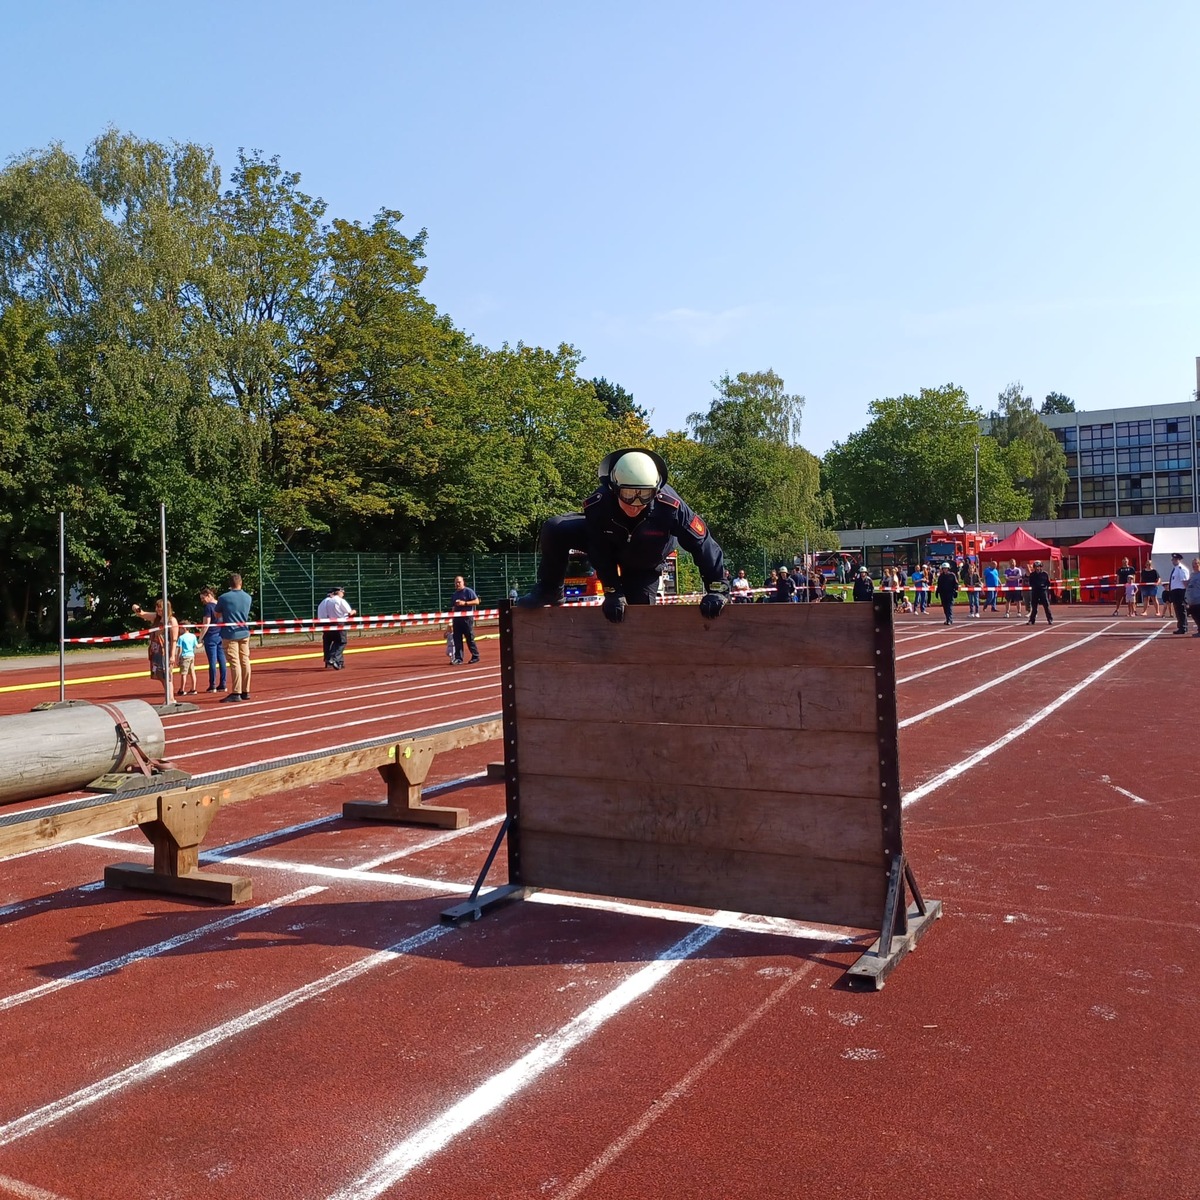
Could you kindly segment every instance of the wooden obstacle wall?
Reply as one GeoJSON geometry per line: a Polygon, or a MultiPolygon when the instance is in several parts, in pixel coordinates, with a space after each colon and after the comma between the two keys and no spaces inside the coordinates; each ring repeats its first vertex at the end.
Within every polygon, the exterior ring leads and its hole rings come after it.
{"type": "Polygon", "coordinates": [[[607,623],[595,608],[512,610],[502,619],[505,681],[505,737],[510,823],[508,850],[510,883],[880,930],[893,866],[902,856],[891,597],[873,603],[801,605],[728,605],[717,621],[703,621],[693,606],[630,607],[621,625],[607,623]]]}

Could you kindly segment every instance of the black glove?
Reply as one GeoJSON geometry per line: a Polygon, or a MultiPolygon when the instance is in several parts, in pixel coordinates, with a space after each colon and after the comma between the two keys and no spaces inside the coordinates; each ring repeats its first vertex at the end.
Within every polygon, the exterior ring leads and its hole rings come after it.
{"type": "Polygon", "coordinates": [[[721,590],[710,590],[702,598],[699,605],[700,613],[704,620],[713,620],[720,616],[721,611],[728,599],[718,584],[709,586],[721,590]]]}
{"type": "Polygon", "coordinates": [[[620,591],[606,591],[602,604],[602,612],[606,619],[614,623],[619,623],[623,621],[626,607],[626,599],[620,591]]]}

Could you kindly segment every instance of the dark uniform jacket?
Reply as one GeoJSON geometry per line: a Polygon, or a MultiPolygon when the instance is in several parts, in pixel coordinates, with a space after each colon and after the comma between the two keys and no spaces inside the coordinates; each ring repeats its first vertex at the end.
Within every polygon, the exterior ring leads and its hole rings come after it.
{"type": "Polygon", "coordinates": [[[637,517],[630,518],[620,509],[615,494],[606,487],[599,488],[584,501],[583,509],[588,535],[588,555],[605,589],[645,588],[656,582],[670,552],[679,544],[693,556],[706,586],[724,580],[723,551],[711,536],[704,520],[692,511],[671,487],[664,485],[651,502],[637,517]]]}
{"type": "Polygon", "coordinates": [[[1051,582],[1049,575],[1043,568],[1030,573],[1027,579],[1027,583],[1030,589],[1032,599],[1040,599],[1048,596],[1051,582]]]}

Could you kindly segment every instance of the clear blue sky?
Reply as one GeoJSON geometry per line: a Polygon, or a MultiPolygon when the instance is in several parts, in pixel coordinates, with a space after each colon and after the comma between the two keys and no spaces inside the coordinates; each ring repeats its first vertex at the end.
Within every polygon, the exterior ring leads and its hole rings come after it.
{"type": "Polygon", "coordinates": [[[505,0],[491,3],[141,3],[85,2],[8,6],[4,73],[0,77],[0,158],[59,141],[77,155],[109,124],[144,137],[208,144],[228,174],[239,145],[277,155],[336,216],[367,221],[382,206],[402,210],[408,231],[429,230],[426,295],[482,343],[573,344],[587,357],[582,372],[624,385],[662,433],[708,405],[720,374],[774,368],[807,402],[800,440],[818,455],[863,425],[870,400],[954,381],[985,409],[1016,379],[1039,401],[1049,391],[1066,392],[1083,410],[1191,399],[1200,347],[1196,128],[1200,110],[1200,4],[1061,0],[983,5],[946,0],[924,3],[505,0]]]}

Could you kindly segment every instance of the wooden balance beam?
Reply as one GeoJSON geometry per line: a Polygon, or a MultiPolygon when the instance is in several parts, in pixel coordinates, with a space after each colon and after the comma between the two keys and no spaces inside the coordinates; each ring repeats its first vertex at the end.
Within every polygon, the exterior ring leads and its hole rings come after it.
{"type": "Polygon", "coordinates": [[[425,825],[446,829],[461,829],[470,821],[467,809],[421,804],[421,791],[435,754],[493,740],[502,735],[499,715],[491,715],[290,757],[196,777],[186,784],[164,788],[161,783],[125,791],[117,797],[86,797],[30,811],[0,814],[0,859],[67,841],[110,833],[137,824],[153,847],[153,864],[119,863],[105,868],[104,885],[142,889],[233,904],[252,898],[249,878],[202,871],[198,867],[201,845],[220,807],[377,768],[386,785],[387,799],[381,803],[350,802],[343,805],[343,817],[425,825]]]}

